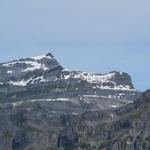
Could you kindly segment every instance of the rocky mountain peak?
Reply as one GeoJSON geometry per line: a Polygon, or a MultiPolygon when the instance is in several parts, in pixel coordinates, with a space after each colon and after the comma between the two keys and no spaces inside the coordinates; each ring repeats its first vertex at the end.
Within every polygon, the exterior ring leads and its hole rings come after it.
{"type": "Polygon", "coordinates": [[[32,57],[28,58],[30,59],[30,58],[36,61],[45,59],[50,60],[56,61],[56,60],[52,54],[50,53],[48,53],[43,55],[32,57]]]}
{"type": "Polygon", "coordinates": [[[133,85],[131,76],[127,73],[125,72],[120,72],[114,71],[110,73],[114,73],[113,79],[111,79],[115,82],[117,83],[115,84],[125,84],[129,86],[130,86],[131,89],[134,89],[134,86],[133,85]]]}
{"type": "Polygon", "coordinates": [[[50,57],[54,58],[53,54],[51,53],[47,53],[46,56],[50,56],[50,57]]]}
{"type": "Polygon", "coordinates": [[[133,87],[131,76],[128,74],[124,72],[120,72],[114,71],[108,73],[102,74],[96,74],[90,73],[79,71],[71,71],[73,72],[68,71],[64,71],[63,74],[62,79],[69,79],[76,80],[74,79],[82,80],[94,85],[95,83],[97,88],[106,89],[123,90],[135,90],[134,85],[133,87]]]}
{"type": "Polygon", "coordinates": [[[43,76],[44,74],[49,73],[49,74],[54,72],[57,74],[56,72],[60,72],[63,68],[62,67],[53,56],[51,53],[47,53],[49,54],[33,57],[16,60],[11,61],[6,63],[1,63],[0,66],[0,83],[3,84],[9,84],[19,86],[25,86],[29,83],[33,83],[38,80],[42,82],[46,81],[43,76]]]}

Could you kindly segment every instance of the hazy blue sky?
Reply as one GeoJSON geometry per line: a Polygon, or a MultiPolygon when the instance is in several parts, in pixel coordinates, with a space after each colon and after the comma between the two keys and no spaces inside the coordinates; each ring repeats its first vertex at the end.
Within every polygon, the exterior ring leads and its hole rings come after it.
{"type": "Polygon", "coordinates": [[[19,0],[0,0],[0,62],[18,58],[37,55],[48,52],[52,52],[63,66],[71,70],[84,70],[90,72],[106,72],[114,70],[125,71],[131,74],[137,89],[144,90],[150,87],[150,11],[150,0],[27,0],[23,1],[19,0]]]}

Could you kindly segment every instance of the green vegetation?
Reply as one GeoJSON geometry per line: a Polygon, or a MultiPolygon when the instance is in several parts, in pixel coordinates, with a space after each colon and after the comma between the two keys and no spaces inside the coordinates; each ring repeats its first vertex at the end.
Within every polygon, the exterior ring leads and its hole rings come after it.
{"type": "Polygon", "coordinates": [[[33,127],[29,126],[25,128],[24,131],[28,133],[34,133],[32,132],[40,133],[43,131],[35,127],[33,127]]]}
{"type": "Polygon", "coordinates": [[[13,136],[11,132],[7,130],[5,131],[4,132],[4,137],[7,139],[11,139],[13,136]]]}

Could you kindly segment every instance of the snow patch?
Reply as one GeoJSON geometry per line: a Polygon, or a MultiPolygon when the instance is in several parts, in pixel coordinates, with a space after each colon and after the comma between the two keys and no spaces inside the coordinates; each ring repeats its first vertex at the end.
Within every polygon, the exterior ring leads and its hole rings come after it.
{"type": "Polygon", "coordinates": [[[119,106],[115,105],[110,106],[113,108],[117,108],[119,106]]]}
{"type": "Polygon", "coordinates": [[[73,112],[72,115],[74,115],[78,116],[80,114],[73,112]]]}
{"type": "Polygon", "coordinates": [[[31,108],[28,108],[25,110],[30,111],[31,111],[31,108]]]}
{"type": "Polygon", "coordinates": [[[83,97],[94,98],[100,98],[102,96],[94,95],[83,95],[83,97]]]}
{"type": "Polygon", "coordinates": [[[69,99],[67,98],[58,98],[53,100],[57,101],[69,101],[69,99]]]}
{"type": "Polygon", "coordinates": [[[119,96],[124,96],[126,94],[124,93],[119,93],[119,96]]]}
{"type": "Polygon", "coordinates": [[[55,99],[33,99],[26,102],[45,102],[43,101],[50,102],[61,101],[65,102],[70,100],[67,98],[59,98],[55,99]]]}
{"type": "Polygon", "coordinates": [[[70,77],[70,75],[66,75],[61,78],[62,79],[68,80],[70,77]]]}
{"type": "Polygon", "coordinates": [[[45,80],[43,76],[39,76],[35,78],[34,78],[31,83],[31,84],[35,84],[37,82],[41,82],[39,83],[43,82],[47,82],[46,78],[45,80]]]}
{"type": "Polygon", "coordinates": [[[77,79],[84,80],[90,83],[95,83],[99,85],[95,86],[95,84],[93,88],[105,89],[112,90],[125,90],[136,91],[136,89],[132,89],[129,85],[118,85],[113,81],[113,77],[114,77],[116,73],[112,72],[107,74],[95,74],[84,72],[71,72],[67,74],[62,76],[61,79],[63,79],[67,80],[71,78],[72,79],[77,79]],[[107,84],[108,82],[108,86],[107,84]]]}
{"type": "Polygon", "coordinates": [[[119,85],[114,87],[104,86],[100,86],[99,89],[105,89],[112,90],[116,90],[129,91],[136,91],[136,89],[131,89],[130,86],[126,85],[119,85]]]}
{"type": "Polygon", "coordinates": [[[31,66],[21,71],[22,72],[32,71],[41,69],[45,71],[49,69],[43,64],[36,62],[31,61],[27,61],[24,63],[31,65],[31,66]]]}
{"type": "Polygon", "coordinates": [[[3,85],[5,83],[1,82],[0,81],[0,85],[3,85]]]}
{"type": "Polygon", "coordinates": [[[32,81],[32,78],[31,78],[27,80],[14,81],[10,81],[9,84],[16,86],[25,86],[30,82],[32,81]]]}
{"type": "Polygon", "coordinates": [[[12,103],[13,107],[16,107],[22,104],[24,102],[16,102],[12,103]]]}
{"type": "Polygon", "coordinates": [[[7,74],[12,74],[14,72],[10,70],[9,71],[8,69],[7,74]]]}
{"type": "Polygon", "coordinates": [[[12,61],[14,62],[10,62],[8,63],[2,64],[2,66],[7,67],[12,66],[10,65],[14,65],[18,63],[18,61],[12,61]]]}
{"type": "Polygon", "coordinates": [[[45,59],[43,58],[48,59],[54,59],[52,57],[48,55],[49,56],[43,55],[39,55],[41,56],[31,57],[29,58],[33,59],[37,61],[38,60],[45,59]]]}
{"type": "Polygon", "coordinates": [[[64,69],[61,71],[65,71],[63,72],[68,71],[69,71],[69,69],[64,69]]]}
{"type": "Polygon", "coordinates": [[[112,113],[111,116],[112,120],[114,117],[114,115],[112,113]]]}
{"type": "Polygon", "coordinates": [[[116,74],[114,73],[110,73],[103,75],[99,75],[83,72],[79,72],[77,73],[71,77],[74,78],[78,78],[88,81],[86,82],[94,83],[98,83],[109,82],[111,78],[116,74]]]}
{"type": "MultiPolygon", "coordinates": [[[[32,71],[36,70],[41,69],[45,71],[45,70],[49,70],[48,69],[45,65],[45,64],[40,63],[36,61],[28,61],[30,60],[24,61],[18,61],[20,60],[11,62],[7,63],[1,65],[3,66],[8,67],[18,64],[25,64],[30,66],[20,72],[23,72],[32,71]]],[[[10,71],[9,72],[10,74],[10,71]]]]}

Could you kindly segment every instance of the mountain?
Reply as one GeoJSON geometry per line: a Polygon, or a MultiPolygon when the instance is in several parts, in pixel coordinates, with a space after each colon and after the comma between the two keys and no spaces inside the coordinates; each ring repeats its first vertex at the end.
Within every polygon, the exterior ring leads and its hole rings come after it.
{"type": "Polygon", "coordinates": [[[150,150],[150,124],[149,119],[150,109],[150,90],[143,93],[134,88],[131,77],[127,73],[114,71],[103,74],[96,74],[79,71],[69,71],[64,69],[58,62],[51,53],[41,56],[22,59],[0,64],[0,116],[1,120],[0,127],[0,150],[81,150],[150,150]]]}
{"type": "Polygon", "coordinates": [[[98,100],[105,101],[100,104],[101,109],[107,109],[111,107],[119,107],[125,104],[133,101],[138,98],[141,94],[141,92],[137,91],[133,86],[131,78],[127,73],[121,72],[117,72],[115,71],[104,74],[95,74],[78,71],[66,71],[58,62],[51,53],[45,55],[23,59],[22,59],[0,64],[0,91],[1,103],[12,102],[36,100],[61,99],[71,99],[76,102],[80,103],[81,101],[87,103],[97,103],[100,101],[98,100]]]}

